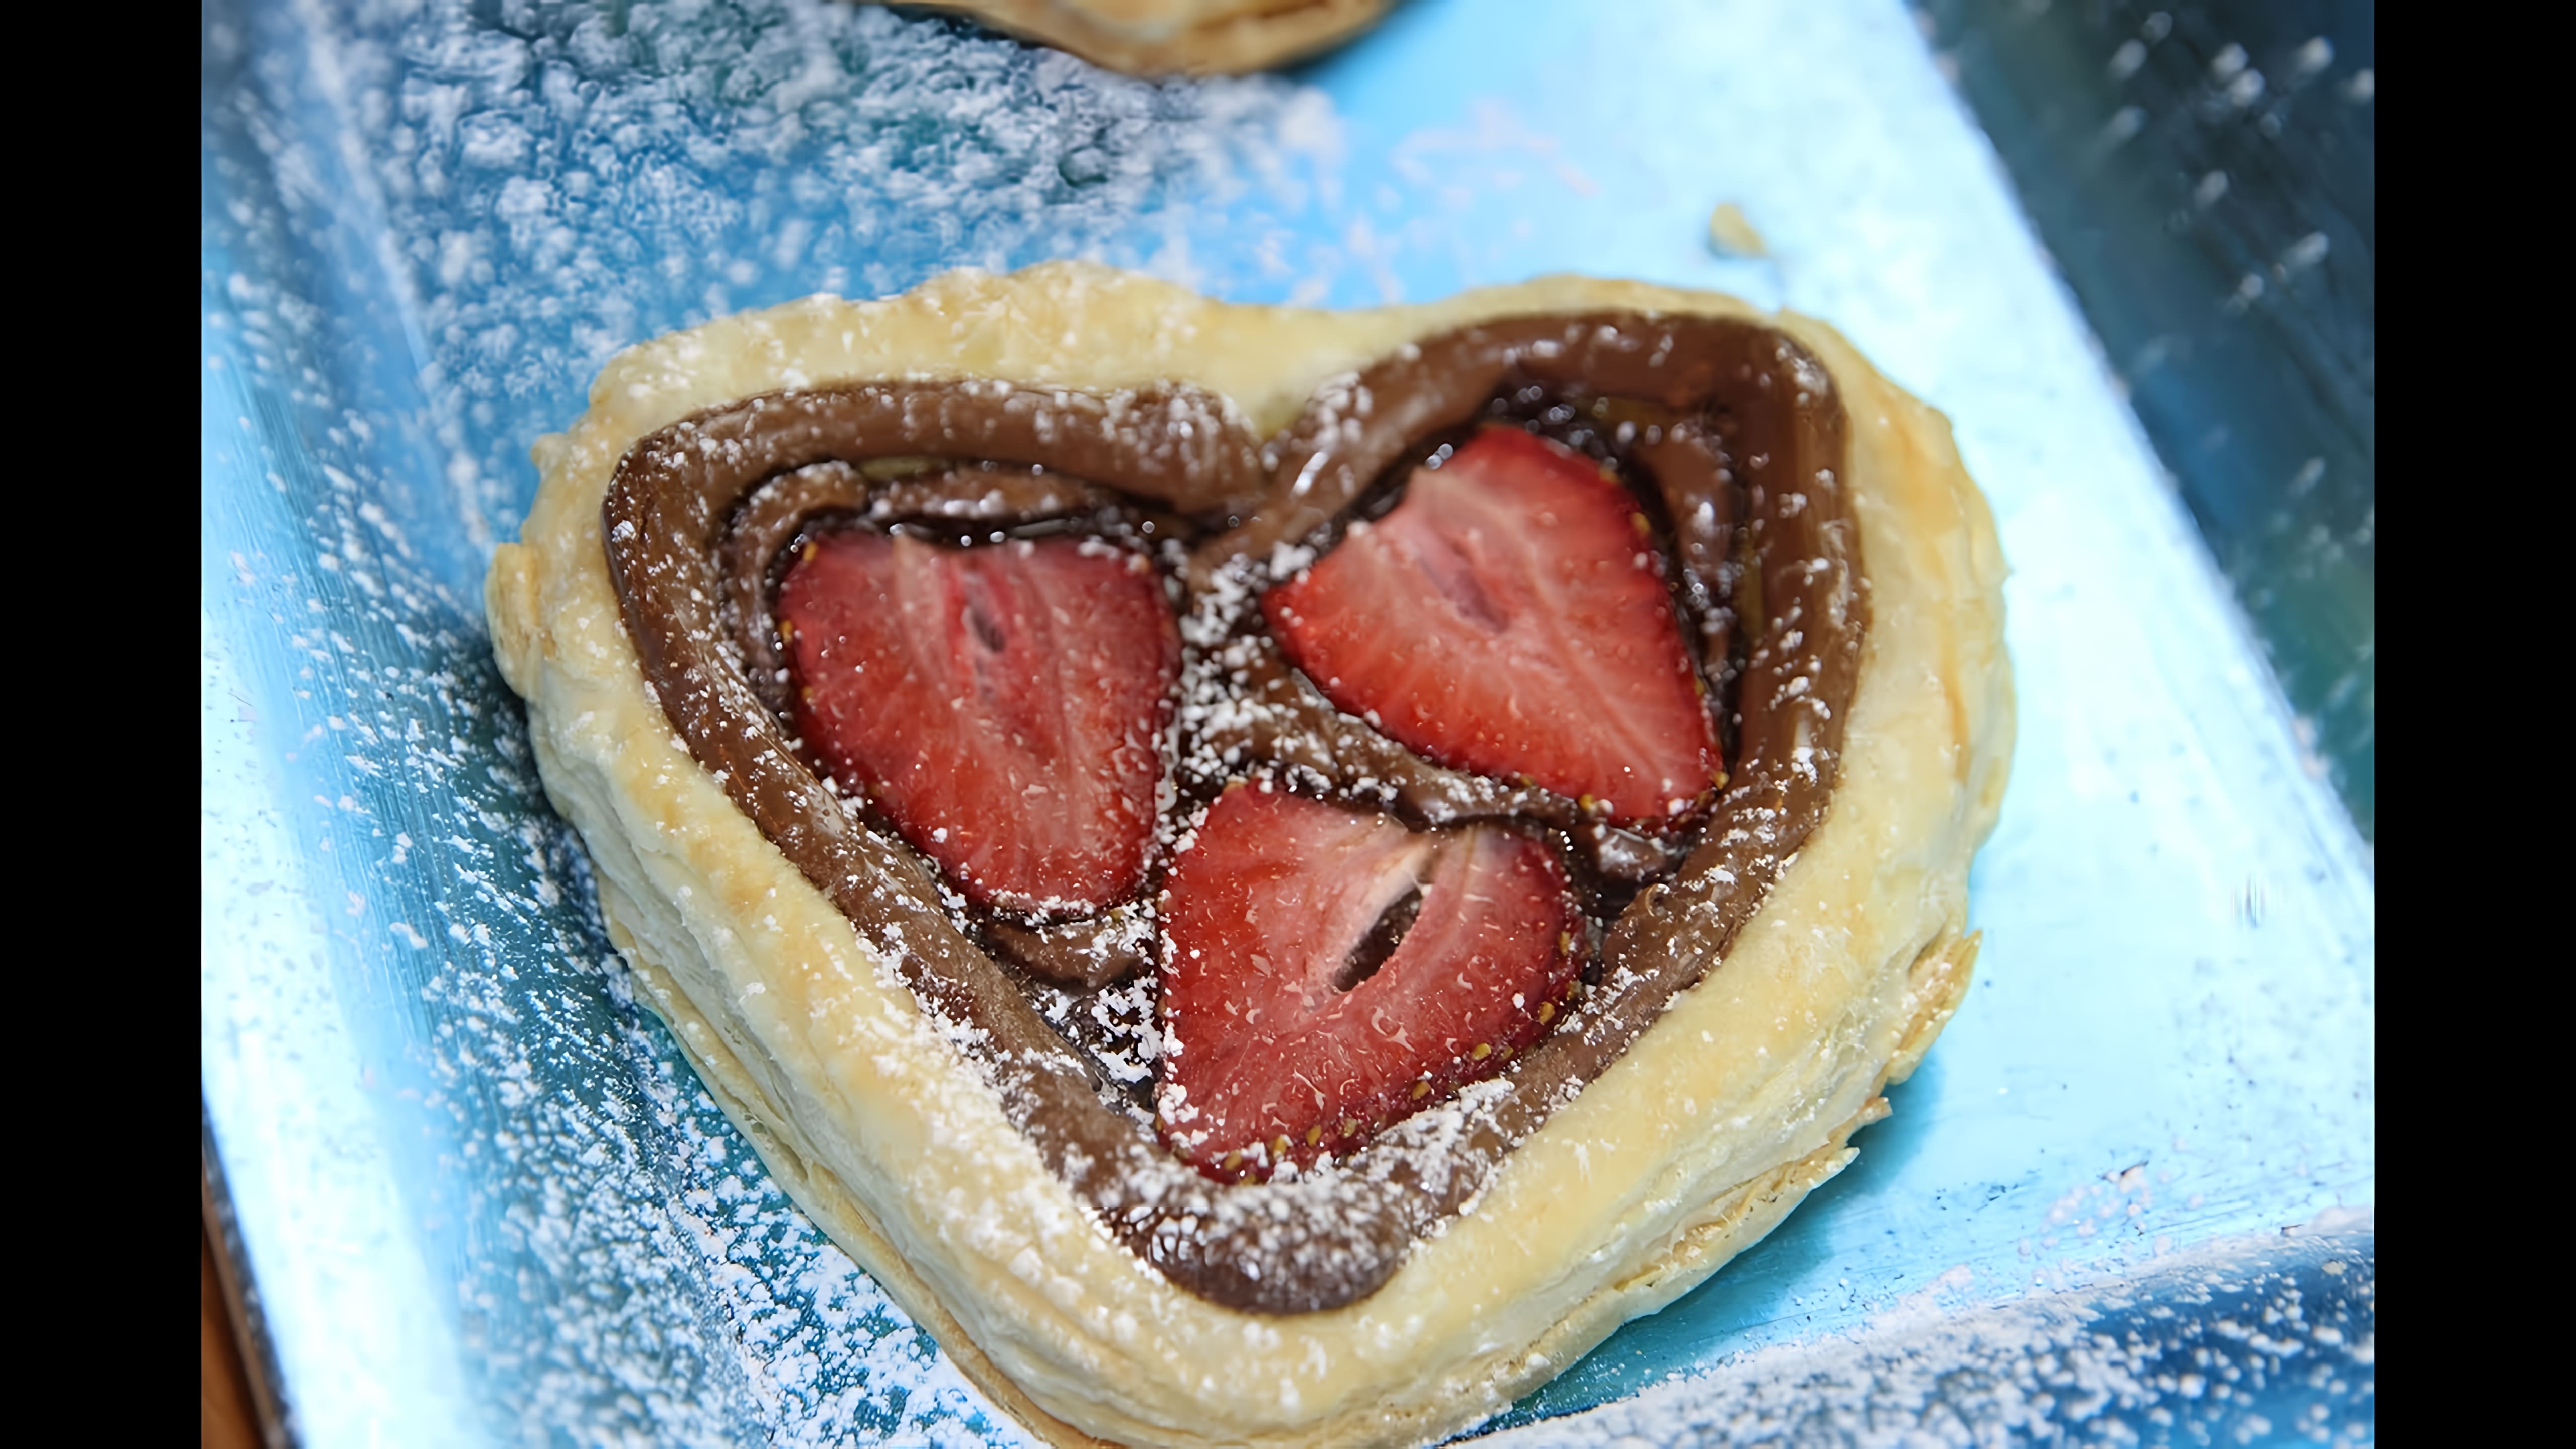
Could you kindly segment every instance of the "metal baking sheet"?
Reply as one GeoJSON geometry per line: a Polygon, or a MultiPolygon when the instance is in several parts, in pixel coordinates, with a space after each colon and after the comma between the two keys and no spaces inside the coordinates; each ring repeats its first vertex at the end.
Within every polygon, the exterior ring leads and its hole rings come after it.
{"type": "Polygon", "coordinates": [[[601,360],[660,331],[821,290],[877,296],[955,267],[1090,255],[1241,300],[1363,306],[1565,269],[1724,290],[1826,319],[1949,416],[2002,529],[2021,716],[2011,795],[1971,882],[1985,947],[1969,1002],[1848,1170],[1707,1286],[1623,1331],[1490,1429],[1543,1441],[2067,1437],[2358,1441],[2372,1437],[2375,899],[2371,857],[2320,775],[2241,615],[1914,17],[1893,2],[1555,4],[1411,0],[1356,45],[1287,75],[1202,82],[1133,82],[942,19],[834,3],[210,0],[201,9],[202,1077],[207,1136],[293,1428],[309,1444],[1014,1442],[1020,1436],[779,1192],[630,992],[599,925],[576,844],[547,808],[481,630],[480,571],[534,493],[529,443],[573,417],[601,360]],[[1721,202],[1757,227],[1768,255],[1721,255],[1708,241],[1721,202]]]}

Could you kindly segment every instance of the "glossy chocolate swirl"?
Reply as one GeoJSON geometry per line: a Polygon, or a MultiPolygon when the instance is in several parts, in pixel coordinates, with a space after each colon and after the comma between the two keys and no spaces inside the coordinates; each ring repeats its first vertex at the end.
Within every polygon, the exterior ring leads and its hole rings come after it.
{"type": "MultiPolygon", "coordinates": [[[[1840,400],[1822,365],[1781,332],[1747,321],[1605,313],[1508,319],[1435,336],[1321,388],[1302,416],[1265,448],[1208,395],[1186,388],[1105,396],[980,382],[881,384],[769,395],[700,414],[645,438],[622,460],[603,509],[610,570],[649,685],[693,755],[800,871],[901,967],[924,1005],[992,1043],[977,1059],[1046,1164],[1128,1246],[1181,1287],[1236,1310],[1290,1314],[1351,1304],[1387,1281],[1416,1240],[1476,1193],[1500,1161],[1718,961],[1828,808],[1867,621],[1840,400]],[[1274,546],[1319,538],[1434,435],[1537,407],[1547,423],[1590,418],[1594,445],[1662,515],[1675,563],[1677,606],[1698,631],[1701,674],[1731,709],[1730,780],[1690,839],[1591,838],[1587,850],[1604,878],[1652,881],[1605,923],[1595,985],[1559,1028],[1491,1081],[1396,1125],[1344,1161],[1302,1179],[1220,1186],[1168,1155],[1110,1082],[1039,1013],[1021,972],[987,953],[942,903],[932,869],[821,782],[790,735],[765,594],[768,561],[817,515],[856,512],[894,487],[953,502],[974,490],[935,474],[879,483],[867,471],[896,458],[1022,470],[1012,517],[1116,497],[1175,516],[1246,521],[1197,547],[1188,574],[1201,599],[1227,569],[1255,577],[1274,546]]],[[[1238,671],[1229,683],[1273,707],[1267,732],[1235,742],[1249,755],[1337,782],[1373,777],[1419,822],[1519,814],[1582,835],[1569,801],[1430,765],[1338,712],[1276,656],[1238,671]]]]}

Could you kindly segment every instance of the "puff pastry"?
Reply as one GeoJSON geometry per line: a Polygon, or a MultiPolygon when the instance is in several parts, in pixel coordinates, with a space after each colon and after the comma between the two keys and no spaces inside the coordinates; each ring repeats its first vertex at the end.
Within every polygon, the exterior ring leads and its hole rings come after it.
{"type": "MultiPolygon", "coordinates": [[[[1427,1444],[1503,1409],[1617,1328],[1695,1286],[1841,1168],[1961,1000],[1977,945],[1965,929],[1967,865],[1998,811],[2013,732],[1996,537],[1939,416],[1880,377],[1832,328],[1710,295],[1568,276],[1362,313],[1226,305],[1132,274],[1057,263],[1002,277],[961,271],[873,304],[819,298],[721,320],[628,350],[603,370],[584,416],[535,448],[543,481],[518,543],[496,551],[485,600],[503,675],[523,697],[544,783],[591,853],[609,931],[711,1090],[796,1200],[1009,1412],[1053,1443],[1427,1444]],[[1173,1158],[1076,1039],[1047,1031],[1046,993],[996,956],[938,870],[822,785],[780,713],[767,623],[724,566],[767,499],[841,488],[840,508],[963,463],[1097,487],[1205,525],[1172,566],[1195,670],[1261,706],[1184,718],[1172,767],[1261,758],[1322,793],[1371,791],[1419,824],[1512,815],[1593,844],[1587,870],[1619,875],[1615,835],[1539,787],[1432,768],[1315,699],[1292,668],[1218,645],[1250,594],[1300,562],[1406,449],[1486,403],[1648,397],[1664,416],[1726,419],[1689,457],[1658,458],[1631,427],[1617,456],[1664,479],[1730,465],[1761,521],[1734,545],[1769,603],[1714,610],[1753,638],[1705,645],[1710,676],[1734,657],[1742,720],[1714,813],[1615,896],[1581,1006],[1501,1074],[1439,1099],[1338,1164],[1225,1183],[1173,1158]]],[[[1666,542],[1692,588],[1731,576],[1691,562],[1704,539],[1676,508],[1666,542]]],[[[1668,452],[1686,440],[1675,420],[1648,429],[1668,452]]]]}
{"type": "Polygon", "coordinates": [[[926,7],[966,13],[1000,30],[1064,49],[1106,68],[1139,75],[1240,73],[1282,65],[1338,43],[1376,22],[1391,0],[906,0],[926,7]]]}

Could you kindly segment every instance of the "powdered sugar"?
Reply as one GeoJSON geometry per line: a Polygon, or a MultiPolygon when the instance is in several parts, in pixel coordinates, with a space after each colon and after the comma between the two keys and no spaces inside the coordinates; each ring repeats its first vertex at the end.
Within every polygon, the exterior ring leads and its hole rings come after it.
{"type": "MultiPolygon", "coordinates": [[[[498,684],[474,654],[472,587],[527,491],[526,440],[574,415],[600,350],[715,313],[810,290],[836,235],[854,293],[871,289],[857,258],[885,259],[897,287],[942,265],[929,225],[1027,261],[1061,237],[1183,277],[1197,266],[1169,212],[1091,206],[1130,176],[1117,145],[1254,188],[1333,185],[1330,108],[1273,81],[1156,88],[1077,74],[1073,113],[1108,91],[1145,96],[1136,114],[1055,156],[1075,194],[1031,210],[979,199],[883,225],[907,176],[948,200],[933,111],[852,118],[871,97],[965,104],[1001,83],[969,64],[949,81],[930,42],[882,74],[785,46],[776,105],[845,108],[805,138],[869,153],[832,167],[795,152],[765,200],[728,213],[723,189],[765,165],[729,151],[721,86],[749,28],[788,18],[843,36],[884,20],[841,5],[629,6],[673,35],[649,65],[615,53],[617,13],[482,5],[493,45],[605,56],[550,112],[491,83],[524,132],[472,130],[479,73],[440,38],[467,25],[462,4],[264,10],[254,75],[219,68],[251,21],[218,3],[207,19],[208,623],[248,662],[206,696],[209,722],[253,741],[297,851],[254,869],[208,825],[206,1077],[210,1116],[276,1178],[243,1174],[281,1321],[308,1324],[287,1377],[330,1417],[312,1442],[398,1441],[501,1404],[506,1438],[796,1440],[798,1406],[829,1403],[856,1360],[787,1351],[772,1419],[725,1365],[731,1293],[761,1238],[741,1235],[712,1298],[686,1289],[701,1252],[644,1187],[589,1188],[573,1207],[520,1181],[475,1182],[491,1157],[371,1166],[348,1143],[491,1131],[502,1100],[561,1121],[517,1167],[579,1183],[623,1177],[654,1158],[643,1118],[562,1106],[626,1071],[578,1005],[602,991],[596,931],[556,943],[492,901],[522,898],[588,920],[551,870],[511,875],[524,849],[486,820],[546,819],[498,684]],[[400,1344],[348,1304],[401,1305],[404,1332],[435,1334],[465,1280],[477,1285],[476,1361],[566,1331],[550,1398],[479,1385],[422,1413],[396,1390],[446,1349],[400,1344]],[[625,118],[632,166],[580,222],[618,240],[605,265],[560,292],[534,269],[552,225],[572,226],[557,116],[625,118]],[[429,1103],[395,1025],[341,1073],[306,1028],[489,1010],[438,1047],[454,1076],[429,1103]],[[214,912],[288,900],[309,873],[317,930],[309,941],[217,927],[214,912]],[[364,1118],[318,1152],[254,1154],[262,1139],[341,1099],[364,1118]],[[312,123],[273,88],[311,49],[349,81],[312,123]],[[453,953],[453,968],[501,981],[501,994],[414,1002],[423,961],[453,953]],[[378,202],[373,156],[390,145],[447,192],[378,202]],[[436,331],[363,287],[379,262],[447,309],[436,331]],[[491,895],[458,887],[454,839],[495,850],[491,895]],[[388,1236],[358,1251],[324,1203],[365,1203],[388,1236]],[[503,1211],[550,1245],[551,1264],[504,1252],[503,1211]],[[425,1254],[423,1291],[356,1274],[425,1254]],[[318,1190],[380,1169],[379,1198],[318,1190]],[[554,1320],[511,1322],[550,1293],[570,1305],[554,1320]],[[391,113],[419,92],[418,132],[398,138],[391,113]],[[593,35],[547,40],[555,13],[590,23],[593,35]],[[235,168],[246,156],[285,190],[282,203],[235,168]],[[453,155],[429,145],[442,114],[458,139],[453,155]],[[583,1324],[627,1309],[631,1335],[583,1324]],[[255,643],[299,636],[276,666],[255,643]],[[401,606],[368,612],[371,581],[401,606]]],[[[1972,136],[1909,48],[1878,42],[1884,7],[1640,7],[1586,20],[1607,47],[1721,119],[1622,133],[1612,121],[1655,102],[1651,84],[1567,112],[1568,149],[1685,157],[1641,189],[1586,154],[1616,204],[1540,208],[1440,162],[1424,174],[1478,205],[1476,228],[1381,221],[1371,263],[1419,297],[1556,266],[1656,276],[1659,193],[1696,229],[1711,174],[1774,222],[1804,311],[1833,319],[1954,416],[2021,570],[2015,654],[2031,680],[2016,832],[1988,860],[1989,956],[1970,1030],[1912,1089],[1944,1132],[1862,1160],[1911,1165],[1838,1203],[1814,1202],[1734,1282],[1899,1276],[1921,1243],[1982,1252],[1962,1223],[2038,1216],[2064,1174],[2030,1167],[2032,1144],[2115,1167],[2191,1123],[2209,1211],[2163,1224],[2186,1240],[2288,1194],[2368,1189],[2368,1038],[2327,969],[2358,948],[2367,1005],[2367,897],[2348,931],[2351,870],[2304,855],[2308,819],[2267,773],[2247,661],[2112,405],[2094,396],[2073,327],[1972,136]],[[2232,893],[2259,864],[2274,882],[2261,936],[2202,923],[2199,886],[2232,893]],[[1583,240],[1511,230],[1513,206],[1571,218],[1583,240]],[[1795,151],[1706,144],[1768,125],[1800,135],[1795,151]],[[1994,1118],[1973,1093],[2016,1109],[2047,1077],[2049,1116],[1994,1118]]],[[[1229,269],[1267,243],[1253,214],[1210,265],[1238,296],[1288,288],[1311,254],[1292,238],[1258,276],[1229,269]]],[[[864,1371],[918,1409],[883,1432],[936,1437],[932,1374],[900,1357],[864,1371]]],[[[1549,56],[1540,111],[1587,85],[1588,65],[1549,56]]],[[[809,1267],[789,1236],[768,1290],[792,1298],[809,1267]]],[[[1404,127],[1445,102],[1408,84],[1404,127]]],[[[1777,294],[1776,278],[1672,276],[1777,294]]],[[[1013,49],[936,24],[964,52],[1013,49]]]]}
{"type": "Polygon", "coordinates": [[[1057,52],[1020,46],[951,22],[902,18],[879,7],[778,0],[715,8],[678,0],[615,8],[510,0],[493,22],[466,5],[387,6],[353,26],[318,24],[307,34],[366,167],[352,179],[381,205],[447,464],[471,534],[485,546],[514,532],[529,488],[525,444],[579,410],[579,390],[616,349],[658,333],[814,292],[885,295],[959,264],[1003,270],[1047,257],[1084,256],[1191,279],[1184,229],[1195,208],[1302,207],[1339,156],[1332,109],[1317,92],[1268,78],[1161,84],[1103,73],[1057,52]]]}
{"type": "Polygon", "coordinates": [[[1496,1435],[1490,1442],[1515,1449],[1610,1445],[1833,1445],[1915,1449],[1968,1445],[2305,1442],[2353,1446],[2375,1442],[2375,1280],[2371,1237],[2366,1227],[2358,1235],[2228,1240],[2158,1264],[2152,1272],[2095,1281],[2074,1292],[1959,1310],[1964,1267],[1849,1334],[1766,1347],[1589,1412],[1496,1435]]]}

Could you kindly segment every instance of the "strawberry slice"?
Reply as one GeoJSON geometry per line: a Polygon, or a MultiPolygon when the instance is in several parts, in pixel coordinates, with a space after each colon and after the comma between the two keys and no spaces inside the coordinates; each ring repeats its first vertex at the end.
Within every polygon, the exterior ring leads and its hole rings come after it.
{"type": "Polygon", "coordinates": [[[1134,893],[1146,868],[1181,648],[1160,580],[1141,554],[1067,537],[958,550],[906,536],[847,531],[814,540],[782,581],[777,612],[798,682],[797,727],[843,787],[862,790],[906,840],[938,863],[971,901],[1033,915],[1084,914],[1134,893]]]}
{"type": "Polygon", "coordinates": [[[1376,523],[1356,523],[1332,553],[1264,598],[1264,611],[1288,655],[1335,705],[1439,764],[1483,774],[1521,778],[1568,797],[1596,802],[1620,824],[1654,824],[1684,813],[1709,791],[1721,766],[1715,738],[1643,518],[1628,492],[1581,455],[1516,429],[1496,426],[1479,433],[1440,467],[1415,470],[1400,505],[1376,523]]]}
{"type": "Polygon", "coordinates": [[[1471,1081],[1493,1074],[1544,1033],[1576,974],[1566,880],[1553,852],[1538,840],[1494,825],[1415,833],[1394,820],[1254,787],[1237,787],[1220,797],[1174,860],[1163,897],[1165,1058],[1156,1107],[1163,1140],[1208,1175],[1225,1181],[1356,1147],[1378,1128],[1471,1081]]]}

